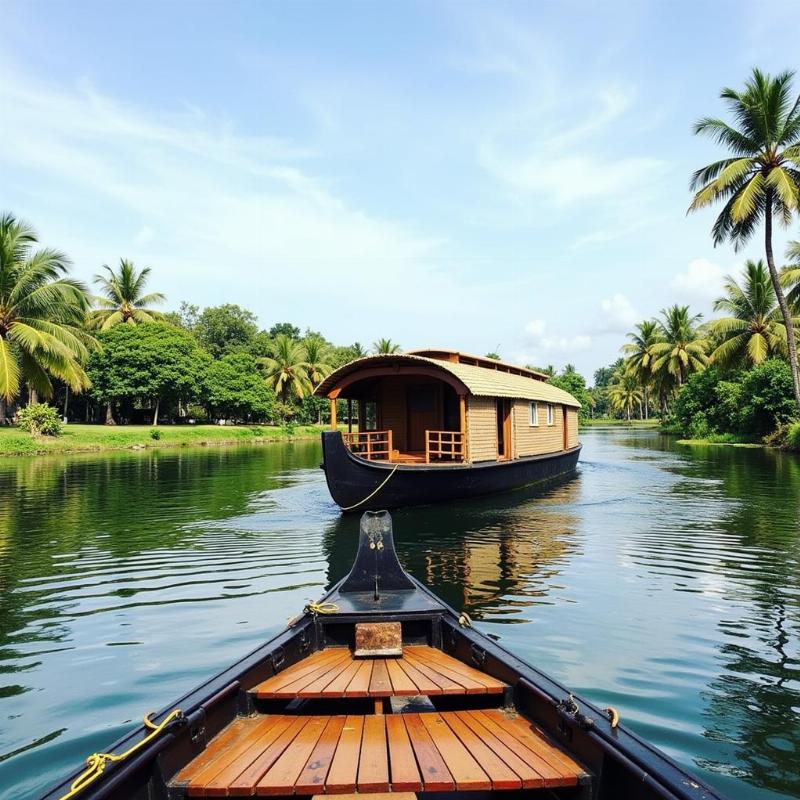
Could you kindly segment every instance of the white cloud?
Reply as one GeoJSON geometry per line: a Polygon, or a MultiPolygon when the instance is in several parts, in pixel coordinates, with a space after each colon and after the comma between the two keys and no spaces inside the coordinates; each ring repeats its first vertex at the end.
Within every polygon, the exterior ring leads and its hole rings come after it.
{"type": "Polygon", "coordinates": [[[526,364],[540,364],[552,358],[567,357],[590,348],[592,344],[592,336],[583,333],[570,335],[554,334],[546,333],[547,326],[546,322],[540,319],[533,319],[524,326],[525,336],[525,348],[514,355],[514,359],[517,363],[526,364]]]}
{"type": "Polygon", "coordinates": [[[707,303],[720,295],[723,281],[726,270],[710,261],[702,257],[689,262],[685,271],[676,275],[673,279],[671,284],[685,301],[701,303],[707,303]]]}
{"type": "Polygon", "coordinates": [[[612,297],[603,299],[601,303],[601,312],[595,328],[598,332],[607,333],[626,333],[640,318],[638,311],[634,308],[627,296],[621,293],[616,293],[612,297]]]}
{"type": "Polygon", "coordinates": [[[533,336],[540,336],[543,334],[545,327],[545,322],[540,319],[535,319],[528,322],[525,326],[525,332],[533,336]]]}

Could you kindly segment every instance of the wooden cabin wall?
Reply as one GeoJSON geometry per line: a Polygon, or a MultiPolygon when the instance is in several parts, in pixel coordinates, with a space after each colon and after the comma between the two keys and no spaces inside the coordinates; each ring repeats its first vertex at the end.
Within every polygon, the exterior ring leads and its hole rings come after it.
{"type": "MultiPolygon", "coordinates": [[[[513,457],[519,457],[537,455],[561,451],[563,447],[563,410],[560,404],[554,405],[553,425],[547,425],[547,403],[539,402],[538,407],[538,426],[531,426],[529,412],[530,401],[524,400],[514,400],[512,410],[512,436],[514,443],[513,457]]],[[[577,442],[577,413],[572,410],[575,414],[574,427],[576,444],[577,442]]],[[[568,416],[568,437],[572,438],[572,423],[568,416]]]]}
{"type": "Polygon", "coordinates": [[[403,377],[398,377],[383,378],[380,387],[379,405],[380,413],[380,426],[382,430],[392,429],[393,448],[403,451],[406,449],[407,421],[406,398],[406,390],[408,381],[403,377]]]}
{"type": "Polygon", "coordinates": [[[496,400],[492,398],[470,396],[468,400],[467,411],[467,421],[469,456],[470,462],[477,462],[497,459],[497,450],[498,446],[497,433],[496,400]]]}
{"type": "Polygon", "coordinates": [[[579,434],[578,429],[579,425],[578,420],[578,410],[574,408],[567,408],[568,441],[568,445],[570,448],[575,447],[579,444],[579,434]]]}

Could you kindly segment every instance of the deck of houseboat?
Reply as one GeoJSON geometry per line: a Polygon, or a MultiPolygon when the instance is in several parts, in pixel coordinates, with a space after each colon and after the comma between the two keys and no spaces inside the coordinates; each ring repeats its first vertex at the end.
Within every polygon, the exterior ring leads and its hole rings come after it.
{"type": "Polygon", "coordinates": [[[316,652],[254,687],[250,692],[259,714],[237,718],[176,776],[172,786],[190,797],[228,796],[353,794],[372,795],[389,792],[398,800],[398,793],[542,789],[578,786],[585,774],[581,766],[556,746],[532,723],[505,706],[511,687],[431,646],[408,646],[399,657],[355,658],[349,648],[335,647],[316,652]],[[430,698],[446,701],[446,707],[436,709],[430,698]]]}

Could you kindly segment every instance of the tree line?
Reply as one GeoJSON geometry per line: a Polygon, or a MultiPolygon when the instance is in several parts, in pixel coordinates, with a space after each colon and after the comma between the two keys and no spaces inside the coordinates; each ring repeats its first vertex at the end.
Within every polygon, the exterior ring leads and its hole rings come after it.
{"type": "MultiPolygon", "coordinates": [[[[152,272],[122,258],[115,269],[105,264],[94,279],[95,292],[69,274],[71,263],[62,250],[35,247],[39,242],[33,228],[10,213],[0,215],[0,423],[12,418],[22,406],[36,406],[41,398],[57,405],[64,415],[79,421],[136,422],[228,420],[242,422],[321,422],[328,413],[328,403],[312,395],[314,388],[338,366],[368,353],[360,343],[337,347],[317,331],[302,331],[292,323],[277,323],[267,330],[260,329],[255,314],[235,304],[225,304],[202,309],[184,302],[174,313],[157,309],[167,301],[163,293],[147,291],[152,272]]],[[[374,343],[372,352],[395,353],[400,347],[389,339],[381,339],[374,343]]]]}

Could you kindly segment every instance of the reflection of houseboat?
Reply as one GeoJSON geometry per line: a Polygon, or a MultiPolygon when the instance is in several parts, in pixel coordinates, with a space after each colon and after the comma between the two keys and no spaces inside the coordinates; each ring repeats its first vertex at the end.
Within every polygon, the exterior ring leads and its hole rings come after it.
{"type": "Polygon", "coordinates": [[[316,394],[330,398],[332,431],[323,434],[324,468],[333,499],[345,510],[393,507],[455,499],[513,489],[574,470],[579,454],[577,401],[572,395],[546,382],[546,374],[489,359],[444,350],[419,350],[407,354],[368,356],[341,367],[320,384],[316,394]],[[337,402],[347,400],[347,431],[337,430],[337,402]]]}

